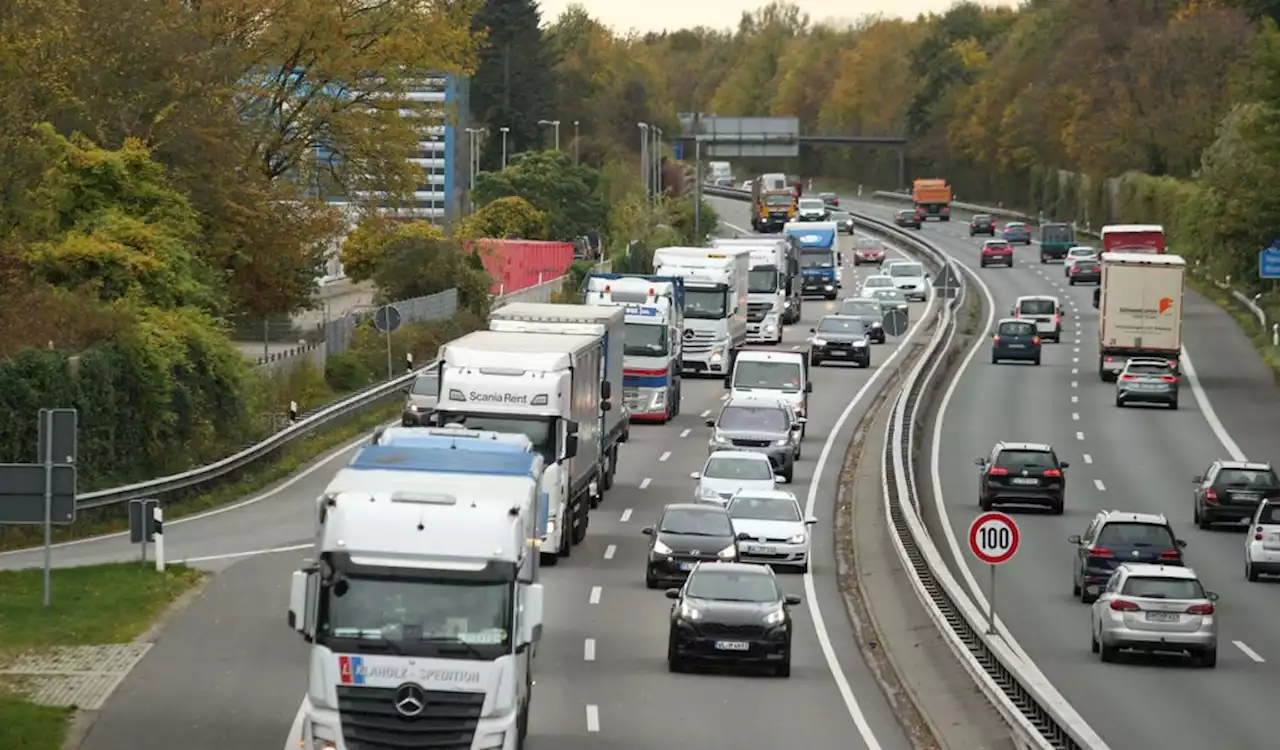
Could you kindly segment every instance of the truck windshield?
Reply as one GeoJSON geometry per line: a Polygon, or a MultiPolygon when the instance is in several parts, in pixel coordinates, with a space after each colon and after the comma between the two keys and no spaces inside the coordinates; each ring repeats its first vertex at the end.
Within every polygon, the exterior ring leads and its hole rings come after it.
{"type": "Polygon", "coordinates": [[[534,448],[548,465],[556,460],[556,434],[553,421],[546,418],[477,413],[456,413],[446,412],[439,414],[439,425],[458,424],[468,429],[493,431],[503,433],[523,434],[529,438],[534,448]]]}
{"type": "Polygon", "coordinates": [[[750,269],[748,279],[748,293],[771,293],[777,291],[779,287],[778,280],[779,276],[776,269],[771,267],[766,267],[757,269],[750,269]]]}
{"type": "Polygon", "coordinates": [[[806,249],[802,251],[800,260],[802,268],[830,268],[834,267],[834,251],[827,249],[820,249],[812,250],[806,249]]]}
{"type": "Polygon", "coordinates": [[[727,294],[725,290],[719,289],[687,289],[685,302],[686,306],[685,313],[686,318],[709,319],[722,319],[726,317],[727,305],[727,294]]]}
{"type": "Polygon", "coordinates": [[[625,323],[625,334],[624,355],[629,356],[655,357],[664,356],[668,353],[668,330],[665,324],[658,325],[652,324],[625,323]]]}
{"type": "Polygon", "coordinates": [[[317,628],[318,640],[350,639],[358,650],[363,644],[405,655],[491,660],[510,652],[513,582],[470,582],[418,579],[343,577],[344,586],[328,585],[321,600],[317,628]]]}
{"type": "Polygon", "coordinates": [[[803,383],[803,367],[797,362],[739,361],[735,366],[733,384],[734,388],[763,389],[774,389],[788,391],[799,391],[803,383]]]}
{"type": "Polygon", "coordinates": [[[1060,244],[1069,242],[1074,243],[1075,239],[1075,233],[1070,225],[1062,224],[1047,224],[1042,226],[1041,231],[1041,242],[1054,243],[1060,244]]]}

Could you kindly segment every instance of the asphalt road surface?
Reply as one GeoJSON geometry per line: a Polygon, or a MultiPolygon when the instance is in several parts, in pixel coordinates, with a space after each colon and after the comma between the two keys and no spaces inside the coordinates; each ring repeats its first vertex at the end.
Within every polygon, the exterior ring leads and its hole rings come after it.
{"type": "MultiPolygon", "coordinates": [[[[1244,580],[1242,532],[1197,530],[1192,523],[1191,479],[1216,458],[1274,460],[1280,456],[1280,390],[1228,313],[1188,290],[1185,319],[1186,376],[1178,412],[1156,407],[1115,408],[1114,387],[1097,378],[1098,333],[1091,286],[1069,287],[1061,264],[1040,265],[1035,245],[1016,248],[1016,267],[978,270],[993,298],[997,318],[1006,315],[1020,294],[1058,295],[1066,311],[1062,344],[1045,344],[1042,366],[991,364],[984,345],[963,372],[939,431],[940,515],[953,534],[952,549],[986,589],[987,569],[971,557],[964,540],[977,508],[977,471],[972,462],[999,440],[1048,442],[1070,463],[1066,514],[1060,517],[1014,510],[1022,532],[1018,556],[998,571],[997,612],[1035,663],[1112,748],[1263,748],[1277,745],[1269,719],[1280,683],[1274,664],[1280,660],[1280,585],[1244,580]],[[1102,664],[1089,650],[1089,609],[1071,596],[1072,534],[1080,533],[1100,508],[1165,514],[1188,545],[1185,557],[1211,591],[1219,592],[1219,663],[1215,670],[1196,669],[1177,659],[1127,659],[1118,664],[1102,664]]],[[[975,270],[982,238],[968,238],[967,215],[947,223],[927,223],[920,234],[975,270]]],[[[850,202],[858,210],[888,218],[898,206],[850,202]]]]}

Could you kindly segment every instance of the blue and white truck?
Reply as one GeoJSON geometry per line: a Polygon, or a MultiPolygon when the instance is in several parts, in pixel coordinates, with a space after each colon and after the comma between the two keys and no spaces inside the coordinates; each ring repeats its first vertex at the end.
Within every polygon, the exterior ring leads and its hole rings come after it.
{"type": "Polygon", "coordinates": [[[623,355],[623,385],[625,402],[632,421],[664,423],[679,414],[681,393],[681,357],[684,327],[684,287],[682,278],[604,273],[591,273],[584,282],[584,298],[587,305],[622,308],[624,312],[625,344],[623,355]]]}
{"type": "Polygon", "coordinates": [[[837,246],[838,225],[834,222],[790,222],[783,227],[783,235],[794,238],[800,250],[801,284],[801,295],[821,296],[828,300],[834,300],[841,286],[840,255],[837,246]]]}

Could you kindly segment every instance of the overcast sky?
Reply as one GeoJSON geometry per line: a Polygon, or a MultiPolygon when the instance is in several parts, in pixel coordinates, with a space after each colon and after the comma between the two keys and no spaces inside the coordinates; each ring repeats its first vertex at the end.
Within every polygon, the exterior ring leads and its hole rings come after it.
{"type": "MultiPolygon", "coordinates": [[[[590,14],[615,30],[653,31],[698,26],[735,27],[742,13],[767,5],[767,0],[636,0],[577,0],[590,14]]],[[[867,15],[914,17],[921,13],[946,11],[956,0],[792,0],[815,20],[839,19],[851,21],[867,15]]],[[[551,23],[574,0],[540,0],[544,22],[551,23]]],[[[986,0],[982,4],[1013,6],[1017,4],[1016,0],[986,0]]]]}

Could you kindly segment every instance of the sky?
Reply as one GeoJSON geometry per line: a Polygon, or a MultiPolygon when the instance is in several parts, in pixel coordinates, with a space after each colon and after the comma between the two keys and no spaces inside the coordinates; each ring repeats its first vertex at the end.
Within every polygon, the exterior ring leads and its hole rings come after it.
{"type": "MultiPolygon", "coordinates": [[[[591,15],[616,31],[624,32],[632,29],[643,32],[692,27],[701,25],[722,28],[735,28],[742,13],[752,11],[767,4],[767,0],[637,0],[576,0],[577,4],[583,5],[591,15]]],[[[957,0],[790,0],[817,21],[826,20],[853,21],[868,15],[898,16],[912,18],[921,13],[943,12],[957,0]]],[[[575,0],[539,0],[544,22],[550,23],[575,0]]],[[[983,5],[1017,6],[1016,0],[984,0],[983,5]]]]}

